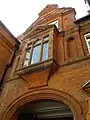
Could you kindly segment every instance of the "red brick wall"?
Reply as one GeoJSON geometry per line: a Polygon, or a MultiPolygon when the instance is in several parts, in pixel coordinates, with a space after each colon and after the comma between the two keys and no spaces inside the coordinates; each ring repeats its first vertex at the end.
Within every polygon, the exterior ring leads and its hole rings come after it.
{"type": "Polygon", "coordinates": [[[5,32],[7,31],[1,26],[0,27],[0,80],[2,76],[6,65],[10,62],[12,55],[14,51],[14,48],[16,43],[14,39],[7,33],[9,32],[5,32]]]}

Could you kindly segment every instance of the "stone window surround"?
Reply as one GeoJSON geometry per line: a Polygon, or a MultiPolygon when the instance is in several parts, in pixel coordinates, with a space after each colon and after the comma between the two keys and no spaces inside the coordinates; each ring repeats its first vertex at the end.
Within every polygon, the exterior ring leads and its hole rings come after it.
{"type": "MultiPolygon", "coordinates": [[[[38,39],[29,43],[27,49],[26,47],[26,51],[30,49],[31,48],[30,58],[29,63],[27,66],[30,65],[31,63],[32,56],[33,52],[34,45],[36,41],[37,43],[38,40],[42,40],[40,41],[42,42],[34,46],[39,46],[38,45],[40,44],[41,45],[40,48],[40,57],[38,62],[37,63],[43,60],[42,59],[43,54],[42,56],[43,48],[44,43],[48,43],[48,46],[49,46],[49,39],[44,41],[44,38],[48,36],[49,37],[50,37],[48,33],[47,35],[45,35],[42,39],[38,39]]],[[[25,56],[23,62],[23,67],[26,67],[26,66],[24,66],[25,56]]],[[[49,51],[48,52],[49,54],[49,51]]],[[[25,55],[26,57],[26,54],[25,55]]],[[[49,56],[48,55],[48,57],[49,57],[49,56]]],[[[33,62],[33,64],[34,64],[34,63],[33,62]]],[[[49,48],[49,47],[48,47],[48,48],[49,48]]]]}

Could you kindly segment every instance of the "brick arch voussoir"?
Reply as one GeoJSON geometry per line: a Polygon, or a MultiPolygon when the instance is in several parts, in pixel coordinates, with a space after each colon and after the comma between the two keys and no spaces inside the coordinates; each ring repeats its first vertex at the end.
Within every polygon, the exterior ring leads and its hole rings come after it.
{"type": "Polygon", "coordinates": [[[2,120],[11,120],[15,119],[13,118],[17,112],[20,107],[21,107],[27,103],[33,101],[43,99],[48,99],[55,100],[59,102],[61,102],[67,105],[71,110],[73,114],[75,120],[84,120],[83,116],[83,112],[81,107],[78,101],[74,98],[68,94],[64,92],[58,90],[47,88],[42,88],[37,90],[31,91],[30,91],[22,95],[14,100],[7,108],[4,114],[3,115],[2,120]]]}

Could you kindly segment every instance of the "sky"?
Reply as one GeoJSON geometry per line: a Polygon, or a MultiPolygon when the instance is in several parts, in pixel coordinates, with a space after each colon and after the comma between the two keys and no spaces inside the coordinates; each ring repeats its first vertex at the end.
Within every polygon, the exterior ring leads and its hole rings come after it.
{"type": "Polygon", "coordinates": [[[78,20],[79,18],[84,16],[87,15],[87,4],[86,6],[84,0],[0,0],[0,19],[10,31],[11,31],[14,36],[17,36],[24,32],[38,17],[38,13],[48,4],[59,4],[57,5],[61,8],[62,7],[71,7],[75,8],[77,14],[76,17],[78,20]]]}

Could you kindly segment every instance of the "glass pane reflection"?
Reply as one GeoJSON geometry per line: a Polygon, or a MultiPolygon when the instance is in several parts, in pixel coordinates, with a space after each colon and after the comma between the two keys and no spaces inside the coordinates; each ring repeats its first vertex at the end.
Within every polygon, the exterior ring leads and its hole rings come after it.
{"type": "Polygon", "coordinates": [[[36,63],[39,61],[40,57],[40,46],[40,45],[33,48],[33,52],[32,57],[31,64],[36,63]]]}
{"type": "Polygon", "coordinates": [[[44,43],[43,48],[42,60],[44,60],[48,59],[48,43],[44,43]]]}
{"type": "Polygon", "coordinates": [[[90,41],[88,41],[88,44],[90,48],[90,41]]]}
{"type": "Polygon", "coordinates": [[[48,35],[44,37],[44,42],[48,40],[49,40],[49,35],[48,35]]]}
{"type": "Polygon", "coordinates": [[[41,44],[41,40],[37,40],[34,44],[34,46],[39,45],[37,44],[41,44]]]}
{"type": "Polygon", "coordinates": [[[24,66],[28,66],[29,65],[30,57],[30,49],[26,51],[25,59],[24,62],[24,66]]]}

